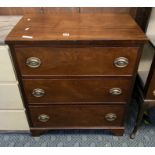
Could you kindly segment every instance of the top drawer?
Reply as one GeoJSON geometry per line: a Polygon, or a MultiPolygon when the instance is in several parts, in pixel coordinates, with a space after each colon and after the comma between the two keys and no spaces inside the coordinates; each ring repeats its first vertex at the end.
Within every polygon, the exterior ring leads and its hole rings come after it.
{"type": "Polygon", "coordinates": [[[54,48],[49,46],[47,47],[19,47],[15,48],[16,56],[17,56],[17,60],[22,76],[44,76],[49,75],[53,76],[86,75],[132,75],[134,70],[138,52],[138,47],[83,47],[75,48],[71,47],[65,48],[54,48]]]}
{"type": "Polygon", "coordinates": [[[0,47],[0,82],[11,81],[16,81],[16,78],[14,72],[12,63],[10,57],[9,53],[9,49],[8,46],[4,45],[3,45],[1,46],[0,47]]]}

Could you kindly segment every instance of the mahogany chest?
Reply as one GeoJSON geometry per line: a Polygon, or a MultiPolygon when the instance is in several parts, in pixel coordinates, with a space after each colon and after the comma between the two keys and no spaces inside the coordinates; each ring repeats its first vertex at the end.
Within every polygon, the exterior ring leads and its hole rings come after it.
{"type": "Polygon", "coordinates": [[[106,13],[102,14],[68,14],[34,15],[25,15],[7,37],[6,42],[10,46],[13,59],[19,79],[22,92],[22,96],[27,110],[27,115],[31,131],[34,136],[38,135],[45,131],[52,129],[108,129],[113,133],[117,135],[123,135],[124,129],[124,124],[131,97],[142,49],[144,44],[147,40],[143,32],[131,17],[127,14],[119,14],[106,13]]]}

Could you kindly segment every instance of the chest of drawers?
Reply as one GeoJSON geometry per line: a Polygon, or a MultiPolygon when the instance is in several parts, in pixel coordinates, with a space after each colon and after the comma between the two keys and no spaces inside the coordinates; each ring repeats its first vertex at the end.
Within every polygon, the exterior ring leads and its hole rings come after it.
{"type": "Polygon", "coordinates": [[[10,47],[18,75],[24,99],[32,135],[37,135],[45,131],[52,129],[108,129],[117,135],[122,135],[124,131],[124,122],[127,115],[127,111],[129,104],[137,70],[142,48],[147,39],[141,30],[129,15],[125,14],[112,14],[67,14],[45,15],[38,15],[24,16],[8,36],[6,40],[10,47]]]}

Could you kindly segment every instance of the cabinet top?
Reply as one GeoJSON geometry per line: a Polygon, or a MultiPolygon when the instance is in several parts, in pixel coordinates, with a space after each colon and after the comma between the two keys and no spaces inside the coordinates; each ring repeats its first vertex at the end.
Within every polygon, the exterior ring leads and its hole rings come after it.
{"type": "Polygon", "coordinates": [[[40,42],[64,42],[62,41],[69,42],[80,42],[84,41],[89,42],[96,41],[108,42],[112,41],[117,42],[125,42],[140,43],[144,43],[147,39],[143,32],[130,15],[122,13],[118,13],[112,14],[114,13],[94,14],[84,14],[67,13],[63,14],[38,15],[25,15],[17,24],[14,28],[9,34],[6,39],[6,43],[17,43],[40,42]]]}

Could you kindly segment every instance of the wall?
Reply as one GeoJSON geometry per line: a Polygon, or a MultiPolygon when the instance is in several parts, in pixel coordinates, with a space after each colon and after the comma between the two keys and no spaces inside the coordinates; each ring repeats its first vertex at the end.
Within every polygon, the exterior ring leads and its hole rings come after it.
{"type": "Polygon", "coordinates": [[[126,7],[108,7],[110,8],[102,7],[79,7],[63,7],[59,8],[51,7],[0,7],[0,15],[16,15],[31,14],[36,13],[40,14],[53,13],[70,13],[68,12],[77,13],[97,13],[112,12],[129,13],[135,20],[140,26],[144,31],[145,31],[148,19],[150,15],[151,9],[152,8],[148,8],[126,7]]]}
{"type": "Polygon", "coordinates": [[[66,12],[83,13],[96,13],[111,12],[115,12],[130,13],[134,16],[136,13],[137,8],[105,8],[101,7],[93,8],[80,7],[82,8],[76,7],[70,7],[62,8],[46,7],[47,8],[43,7],[28,7],[30,8],[24,7],[1,7],[0,10],[0,15],[19,15],[35,13],[47,13],[64,12],[68,13],[66,12]]]}

